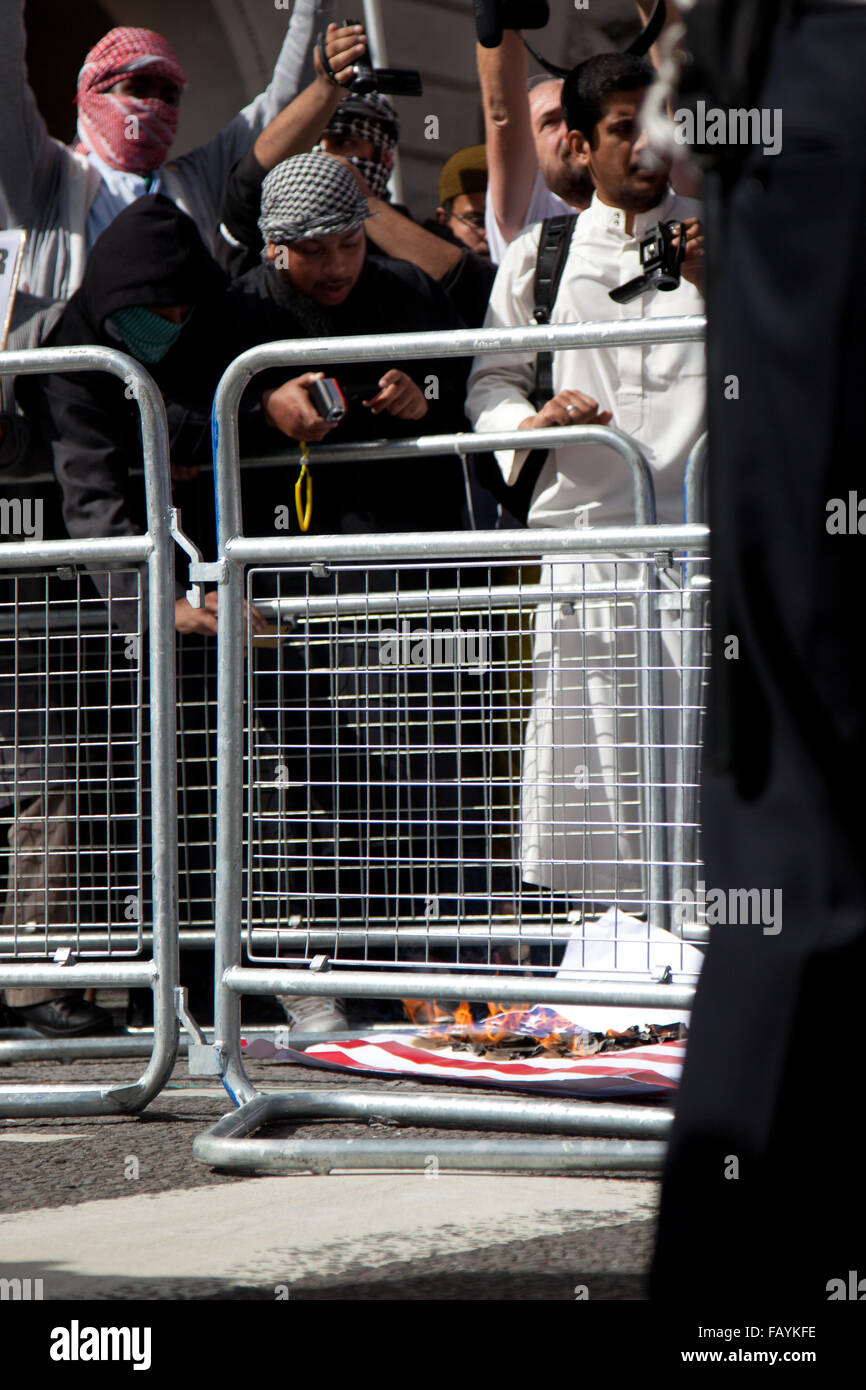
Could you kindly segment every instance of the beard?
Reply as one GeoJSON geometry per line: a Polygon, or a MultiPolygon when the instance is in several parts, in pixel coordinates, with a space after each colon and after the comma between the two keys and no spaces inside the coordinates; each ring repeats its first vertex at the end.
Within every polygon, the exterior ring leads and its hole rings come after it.
{"type": "Polygon", "coordinates": [[[663,173],[653,184],[639,188],[633,188],[626,185],[619,189],[615,201],[616,205],[627,212],[640,214],[648,211],[659,204],[663,199],[668,186],[668,173],[663,173]]]}
{"type": "Polygon", "coordinates": [[[326,306],[296,288],[289,279],[286,271],[280,271],[266,263],[271,294],[275,302],[298,323],[300,331],[298,336],[320,337],[333,336],[339,331],[337,312],[342,306],[326,306]]]}
{"type": "Polygon", "coordinates": [[[594,191],[594,182],[588,170],[583,167],[564,161],[558,161],[543,171],[546,185],[550,191],[572,206],[583,208],[589,204],[594,191]]]}

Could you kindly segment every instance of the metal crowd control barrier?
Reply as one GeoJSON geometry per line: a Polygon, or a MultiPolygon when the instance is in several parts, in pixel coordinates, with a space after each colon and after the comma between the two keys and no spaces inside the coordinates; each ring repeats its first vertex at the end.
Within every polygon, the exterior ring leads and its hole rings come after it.
{"type": "Polygon", "coordinates": [[[163,401],[151,377],[134,360],[114,350],[87,347],[2,353],[0,371],[12,375],[91,370],[108,372],[125,383],[140,411],[145,469],[147,533],[127,538],[36,540],[0,544],[0,611],[6,621],[0,634],[0,776],[9,850],[0,949],[0,989],[141,987],[153,991],[154,1021],[152,1051],[142,1076],[131,1084],[0,1086],[0,1115],[6,1117],[116,1114],[142,1110],[171,1075],[177,1051],[177,955],[176,728],[173,551],[167,429],[163,401]],[[55,950],[54,932],[62,932],[67,944],[55,950]],[[140,959],[147,943],[152,941],[152,959],[140,959]]]}
{"type": "MultiPolygon", "coordinates": [[[[690,1006],[695,978],[682,967],[684,944],[667,935],[660,969],[653,948],[669,897],[664,756],[666,618],[677,606],[666,602],[683,555],[707,543],[704,526],[656,526],[649,470],[634,442],[613,429],[590,427],[422,439],[392,446],[407,456],[511,447],[610,446],[632,470],[637,525],[587,529],[250,538],[243,536],[237,427],[240,396],[257,371],[308,364],[701,339],[704,320],[685,318],[526,329],[332,339],[272,344],[246,352],[224,373],[214,404],[219,559],[210,576],[222,586],[218,660],[218,816],[214,1070],[239,1108],[194,1142],[195,1157],[220,1168],[256,1170],[421,1166],[430,1141],[316,1142],[249,1138],[266,1124],[324,1117],[360,1121],[383,1115],[406,1123],[613,1136],[617,1139],[435,1142],[439,1165],[468,1169],[658,1167],[662,1157],[662,1140],[672,1118],[666,1110],[563,1101],[435,1098],[339,1091],[277,1097],[260,1094],[245,1073],[240,1046],[241,997],[246,994],[359,998],[595,1004],[683,1010],[690,1006]],[[647,915],[637,953],[615,932],[605,965],[593,968],[592,903],[556,872],[585,866],[538,846],[552,819],[526,809],[527,764],[541,710],[559,710],[559,667],[550,654],[560,616],[578,642],[592,629],[599,651],[580,650],[578,719],[600,718],[600,767],[589,767],[566,806],[587,805],[582,791],[593,784],[611,815],[589,815],[582,830],[606,843],[596,890],[603,906],[631,890],[630,903],[647,915]],[[490,650],[474,671],[452,650],[443,671],[415,675],[405,654],[385,663],[382,643],[399,641],[405,618],[437,614],[456,621],[449,634],[481,642],[481,618],[489,623],[490,650]],[[534,694],[512,713],[507,684],[516,648],[532,641],[534,694]],[[276,618],[276,631],[262,644],[244,617],[246,599],[276,618]],[[586,965],[558,978],[560,949],[581,939],[586,965]],[[514,757],[521,750],[520,862],[515,862],[514,757]],[[619,846],[630,832],[640,847],[621,873],[619,846]],[[527,901],[519,879],[530,862],[536,881],[527,901]],[[509,747],[497,748],[494,725],[511,731],[509,747]],[[629,650],[622,671],[615,651],[621,639],[629,650]],[[242,855],[246,816],[249,859],[242,855]]],[[[574,757],[588,740],[559,742],[536,730],[534,752],[543,760],[546,742],[574,757]]],[[[561,789],[564,778],[542,776],[539,784],[561,789]]],[[[324,448],[314,458],[347,456],[324,448]]]]}

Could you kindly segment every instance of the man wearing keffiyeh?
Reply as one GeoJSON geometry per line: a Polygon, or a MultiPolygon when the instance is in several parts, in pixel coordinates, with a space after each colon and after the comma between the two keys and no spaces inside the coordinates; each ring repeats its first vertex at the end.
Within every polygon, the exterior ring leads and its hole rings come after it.
{"type": "MultiPolygon", "coordinates": [[[[289,712],[279,734],[280,755],[292,788],[281,803],[261,808],[262,842],[278,843],[285,833],[287,796],[290,816],[307,817],[307,786],[314,820],[308,872],[294,865],[290,892],[303,911],[328,918],[338,891],[341,920],[378,920],[400,900],[414,916],[434,894],[445,916],[456,910],[458,880],[473,891],[472,869],[486,853],[480,752],[470,745],[480,724],[479,688],[461,676],[465,739],[450,718],[402,720],[400,698],[439,711],[452,696],[447,674],[383,672],[376,642],[339,641],[336,674],[329,670],[330,648],[312,642],[300,667],[281,667],[279,707],[289,712]],[[434,872],[423,867],[434,819],[441,859],[434,872]],[[339,749],[336,778],[329,759],[339,749]],[[370,774],[358,779],[359,757],[370,774]]],[[[306,340],[305,371],[286,381],[286,368],[258,373],[245,394],[249,425],[264,435],[258,446],[240,436],[246,455],[284,450],[286,441],[351,445],[464,430],[461,392],[469,363],[455,359],[408,359],[400,370],[393,351],[383,360],[329,363],[321,339],[373,334],[399,347],[400,335],[429,331],[450,334],[462,324],[442,287],[408,260],[381,255],[367,242],[368,203],[350,166],[316,149],[277,162],[262,183],[258,227],[265,246],[257,265],[237,279],[214,310],[213,330],[202,316],[193,331],[223,341],[232,356],[261,343],[306,340]],[[347,407],[337,422],[324,421],[310,395],[314,380],[334,375],[347,407]]],[[[341,463],[320,465],[309,455],[314,492],[310,531],[321,536],[462,530],[467,490],[460,461],[454,454],[395,458],[378,448],[341,463]]],[[[359,593],[455,585],[455,568],[444,564],[439,569],[363,567],[313,579],[316,595],[359,593]]],[[[244,498],[244,522],[250,534],[265,535],[274,528],[274,501],[286,495],[285,463],[277,453],[271,490],[257,469],[244,498]]],[[[286,995],[282,999],[292,1027],[331,1033],[347,1026],[341,1001],[286,995]]]]}
{"type": "Polygon", "coordinates": [[[378,93],[369,93],[364,95],[351,94],[342,101],[323,132],[320,148],[328,154],[345,157],[359,169],[372,196],[385,199],[389,198],[388,184],[394,164],[394,154],[399,138],[399,123],[396,111],[388,97],[378,93]]]}
{"type": "Polygon", "coordinates": [[[165,159],[177,130],[179,101],[188,80],[168,42],[159,34],[147,29],[124,27],[111,30],[89,53],[79,74],[77,91],[79,148],[95,155],[112,168],[135,174],[153,174],[165,159]]]}
{"type": "MultiPolygon", "coordinates": [[[[259,228],[266,244],[262,259],[271,264],[286,288],[326,309],[336,309],[352,296],[364,270],[367,249],[364,226],[369,214],[367,202],[350,172],[331,156],[315,150],[281,162],[268,175],[263,182],[259,228]]],[[[309,373],[285,384],[263,403],[268,421],[301,442],[319,442],[334,426],[322,420],[310,401],[308,387],[320,373],[309,373]]],[[[428,402],[418,384],[405,372],[393,368],[386,371],[363,403],[377,416],[382,411],[402,420],[419,420],[428,414],[428,402]]]]}
{"type": "Polygon", "coordinates": [[[167,39],[146,28],[121,27],[109,31],[85,56],[77,84],[78,141],[72,148],[50,136],[28,83],[23,0],[4,0],[0,7],[0,204],[6,225],[27,230],[20,289],[47,299],[68,299],[80,285],[86,259],[97,237],[127,205],[145,193],[162,193],[191,216],[210,250],[214,248],[220,200],[228,172],[276,115],[297,96],[312,68],[311,51],[324,15],[332,10],[335,0],[296,0],[270,85],[203,144],[175,158],[170,157],[187,76],[167,39]]]}

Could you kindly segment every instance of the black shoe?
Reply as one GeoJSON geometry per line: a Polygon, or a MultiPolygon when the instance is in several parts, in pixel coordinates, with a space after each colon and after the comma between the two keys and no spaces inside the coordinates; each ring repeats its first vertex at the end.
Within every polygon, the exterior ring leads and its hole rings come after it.
{"type": "Polygon", "coordinates": [[[11,1024],[32,1029],[45,1038],[57,1039],[98,1035],[114,1031],[114,1022],[111,1015],[104,1009],[85,1000],[81,991],[32,1005],[14,1008],[7,1005],[7,1013],[11,1024]]]}

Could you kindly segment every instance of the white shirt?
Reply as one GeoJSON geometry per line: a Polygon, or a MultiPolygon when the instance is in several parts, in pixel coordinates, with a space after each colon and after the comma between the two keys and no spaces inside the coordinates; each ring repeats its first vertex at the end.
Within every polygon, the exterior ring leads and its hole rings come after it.
{"type": "MultiPolygon", "coordinates": [[[[612,413],[612,424],[637,440],[653,472],[659,522],[681,523],[684,464],[705,427],[705,364],[703,343],[685,343],[561,350],[553,354],[553,392],[578,388],[612,413]]],[[[704,314],[704,300],[697,288],[685,279],[671,292],[651,291],[620,306],[607,293],[640,273],[638,242],[654,222],[700,216],[700,203],[676,196],[671,189],[651,211],[636,215],[633,235],[625,233],[625,212],[594,200],[578,218],[550,322],[574,323],[704,314]]],[[[615,525],[633,522],[631,475],[621,458],[603,446],[589,444],[550,451],[536,486],[528,520],[531,526],[615,525]]],[[[512,431],[535,410],[529,399],[535,384],[535,354],[508,353],[476,356],[470,378],[466,411],[476,431],[512,431]]],[[[512,327],[530,324],[534,308],[533,285],[539,233],[537,225],[520,234],[509,246],[496,277],[484,326],[512,327]]],[[[506,482],[514,482],[529,451],[503,451],[496,455],[506,482]]]]}
{"type": "MultiPolygon", "coordinates": [[[[573,213],[575,209],[547,188],[539,168],[536,175],[523,224],[524,228],[551,217],[573,213]]],[[[491,259],[495,265],[501,263],[509,243],[505,240],[495,216],[489,195],[485,210],[485,227],[491,259]]]]}

